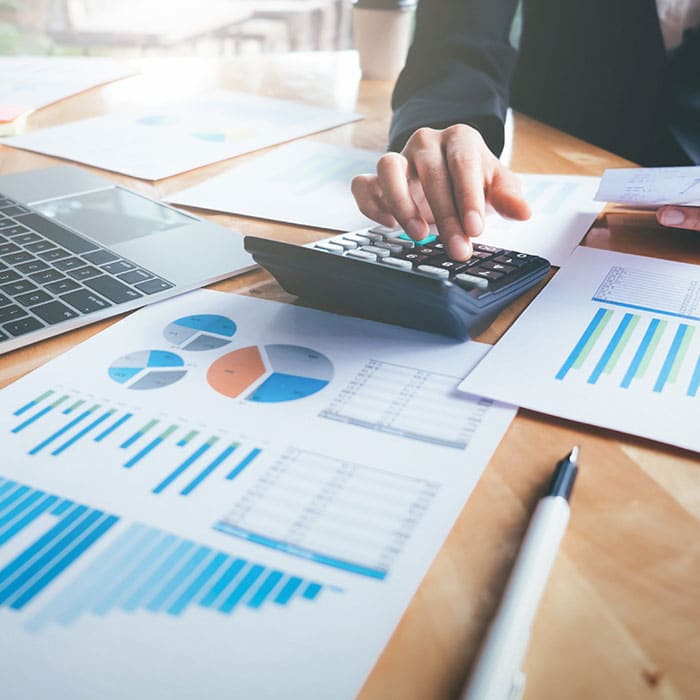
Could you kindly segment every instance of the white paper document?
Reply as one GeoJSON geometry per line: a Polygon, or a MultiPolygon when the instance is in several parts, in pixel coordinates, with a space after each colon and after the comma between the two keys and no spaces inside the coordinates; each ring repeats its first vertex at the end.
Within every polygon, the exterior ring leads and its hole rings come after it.
{"type": "Polygon", "coordinates": [[[593,199],[599,179],[593,177],[558,175],[519,174],[524,196],[532,209],[532,217],[524,222],[507,220],[494,213],[487,216],[484,232],[479,238],[478,242],[545,257],[555,266],[562,266],[583,238],[604,206],[593,199]]]}
{"type": "Polygon", "coordinates": [[[69,697],[73,700],[275,698],[341,699],[355,697],[513,417],[516,409],[456,392],[459,379],[486,353],[487,346],[235,295],[201,290],[140,311],[0,392],[0,638],[3,698],[69,697]]]}
{"type": "Polygon", "coordinates": [[[249,94],[222,91],[202,96],[186,103],[170,104],[135,113],[110,114],[37,131],[8,139],[5,144],[63,158],[143,179],[157,180],[252,151],[360,119],[361,115],[294,102],[249,94]]]}
{"type": "Polygon", "coordinates": [[[6,56],[0,58],[0,108],[6,105],[21,106],[28,110],[37,109],[95,86],[122,78],[137,72],[128,63],[109,58],[89,57],[66,57],[6,56]]]}
{"type": "Polygon", "coordinates": [[[698,425],[700,390],[700,272],[698,266],[580,247],[493,349],[459,387],[464,390],[549,414],[644,437],[700,452],[700,432],[698,425]]]}
{"type": "Polygon", "coordinates": [[[671,204],[700,206],[700,166],[678,167],[612,169],[606,170],[601,180],[596,199],[600,201],[622,204],[643,208],[651,208],[671,204]]]}
{"type": "Polygon", "coordinates": [[[168,196],[165,200],[175,204],[333,230],[346,231],[375,225],[358,210],[351,192],[351,179],[360,173],[374,172],[381,153],[373,151],[310,141],[300,141],[287,144],[195,186],[168,196]]]}

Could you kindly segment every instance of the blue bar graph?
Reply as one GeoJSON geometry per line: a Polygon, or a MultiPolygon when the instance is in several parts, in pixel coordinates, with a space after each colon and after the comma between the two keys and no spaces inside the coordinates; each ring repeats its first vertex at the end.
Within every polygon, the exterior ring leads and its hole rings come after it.
{"type": "Polygon", "coordinates": [[[212,474],[214,470],[234,452],[238,448],[238,443],[233,443],[227,447],[206,467],[188,484],[180,491],[181,495],[188,495],[198,487],[206,478],[212,474]]]}
{"type": "Polygon", "coordinates": [[[36,406],[55,392],[53,390],[49,390],[44,393],[21,407],[15,411],[12,415],[19,416],[36,406]]]}
{"type": "Polygon", "coordinates": [[[680,324],[677,330],[653,389],[654,392],[658,393],[662,391],[671,374],[676,358],[680,350],[685,335],[688,330],[689,326],[685,324],[680,324]]]}
{"type": "Polygon", "coordinates": [[[55,432],[36,446],[30,450],[29,454],[33,456],[37,454],[53,442],[93,413],[99,406],[96,405],[82,413],[77,417],[71,420],[64,426],[55,432]]]}
{"type": "Polygon", "coordinates": [[[4,510],[0,526],[0,548],[36,521],[39,516],[47,514],[56,517],[56,522],[46,531],[0,569],[0,605],[19,610],[26,606],[108,531],[119,520],[115,516],[24,486],[0,478],[2,493],[15,494],[11,502],[7,497],[3,502],[8,509],[4,510]]]}
{"type": "Polygon", "coordinates": [[[689,386],[687,393],[688,397],[696,397],[699,389],[700,389],[700,356],[698,358],[689,386]]]}
{"type": "Polygon", "coordinates": [[[603,308],[599,308],[596,312],[593,318],[557,374],[555,379],[563,380],[571,369],[572,369],[586,347],[592,339],[594,334],[606,317],[607,311],[603,308]]]}
{"type": "Polygon", "coordinates": [[[217,440],[217,438],[211,438],[202,445],[184,461],[169,475],[154,488],[152,492],[156,494],[160,493],[172,483],[204,454],[206,453],[217,440]]]}
{"type": "Polygon", "coordinates": [[[590,384],[595,384],[598,380],[611,360],[615,351],[622,340],[626,330],[633,318],[632,314],[626,313],[623,317],[609,342],[587,381],[590,384]]]}
{"type": "Polygon", "coordinates": [[[325,588],[322,584],[296,576],[210,548],[142,524],[133,524],[128,527],[72,582],[70,587],[48,601],[30,622],[29,627],[35,630],[51,623],[66,626],[74,625],[84,615],[103,616],[118,610],[132,613],[141,611],[178,617],[195,608],[227,615],[242,607],[252,611],[262,611],[269,603],[283,607],[298,601],[312,602],[317,600],[325,588]]]}
{"type": "Polygon", "coordinates": [[[62,453],[106,420],[114,413],[111,409],[93,421],[70,438],[51,453],[54,457],[62,453]]]}
{"type": "Polygon", "coordinates": [[[652,341],[658,328],[660,323],[659,319],[653,318],[650,322],[648,327],[638,348],[620,385],[623,388],[629,388],[632,382],[640,368],[644,359],[651,348],[652,341]]]}
{"type": "Polygon", "coordinates": [[[134,415],[130,413],[126,413],[126,414],[117,419],[114,423],[105,430],[96,436],[94,439],[95,442],[101,442],[120,427],[134,415]]]}
{"type": "Polygon", "coordinates": [[[261,452],[261,449],[255,448],[248,453],[243,459],[227,476],[227,480],[232,480],[242,472],[261,452]]]}

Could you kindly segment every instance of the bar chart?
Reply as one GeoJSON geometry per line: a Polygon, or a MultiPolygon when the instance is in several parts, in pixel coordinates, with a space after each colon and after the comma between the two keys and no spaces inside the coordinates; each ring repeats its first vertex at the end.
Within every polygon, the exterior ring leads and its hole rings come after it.
{"type": "Polygon", "coordinates": [[[0,477],[0,558],[3,554],[5,546],[13,543],[13,538],[24,539],[24,548],[10,554],[9,562],[1,559],[4,565],[0,564],[0,606],[20,610],[26,606],[104,536],[119,521],[116,516],[0,477]]]}
{"type": "Polygon", "coordinates": [[[697,331],[697,324],[675,321],[668,317],[620,311],[600,306],[596,309],[588,324],[556,374],[556,379],[562,381],[577,376],[588,384],[606,383],[622,389],[638,388],[658,394],[666,392],[682,393],[689,397],[696,397],[700,386],[700,335],[697,331]]]}
{"type": "Polygon", "coordinates": [[[317,600],[325,588],[322,584],[252,561],[229,554],[141,523],[135,523],[126,527],[71,584],[48,602],[26,625],[32,631],[38,631],[49,623],[68,627],[84,616],[104,617],[115,611],[132,614],[142,612],[179,617],[196,607],[228,616],[243,607],[251,611],[290,605],[298,601],[309,603],[317,600]]]}
{"type": "Polygon", "coordinates": [[[131,410],[103,401],[83,398],[73,392],[49,389],[12,412],[17,421],[11,429],[11,435],[32,435],[32,440],[26,454],[33,457],[39,455],[49,458],[58,458],[77,448],[84,454],[90,450],[95,460],[106,469],[115,468],[123,470],[147,469],[155,476],[150,490],[155,495],[173,491],[181,496],[193,495],[206,481],[216,478],[231,482],[264,452],[261,447],[228,431],[212,432],[176,422],[166,416],[151,417],[136,409],[131,410]]]}
{"type": "Polygon", "coordinates": [[[454,393],[460,378],[372,359],[319,415],[324,418],[351,424],[377,431],[456,449],[465,449],[492,403],[485,398],[471,404],[466,402],[454,393]]]}
{"type": "Polygon", "coordinates": [[[260,475],[240,497],[229,512],[215,527],[222,532],[293,555],[352,573],[378,579],[385,579],[394,561],[426,512],[439,489],[439,484],[396,474],[294,448],[290,448],[260,475]]]}

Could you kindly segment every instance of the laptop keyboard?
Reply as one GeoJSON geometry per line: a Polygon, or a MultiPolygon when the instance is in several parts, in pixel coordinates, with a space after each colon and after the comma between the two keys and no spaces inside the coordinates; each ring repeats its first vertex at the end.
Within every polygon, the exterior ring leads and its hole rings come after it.
{"type": "Polygon", "coordinates": [[[41,216],[0,193],[0,341],[19,336],[71,319],[172,288],[174,284],[41,216]]]}

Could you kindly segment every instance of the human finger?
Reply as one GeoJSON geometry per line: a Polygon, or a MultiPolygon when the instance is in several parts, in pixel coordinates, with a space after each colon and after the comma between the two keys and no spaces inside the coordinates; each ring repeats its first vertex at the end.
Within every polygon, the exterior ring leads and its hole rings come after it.
{"type": "Polygon", "coordinates": [[[657,210],[656,216],[658,221],[663,225],[669,227],[700,231],[700,207],[692,206],[664,206],[657,210]]]}
{"type": "Polygon", "coordinates": [[[376,175],[360,175],[353,178],[351,185],[351,190],[360,211],[369,218],[385,226],[393,228],[397,225],[397,221],[388,209],[381,193],[381,189],[376,175]]]}
{"type": "Polygon", "coordinates": [[[498,163],[494,171],[487,193],[487,198],[489,202],[498,213],[510,219],[523,220],[530,218],[531,212],[529,205],[523,196],[520,182],[516,175],[502,164],[498,163]]]}

